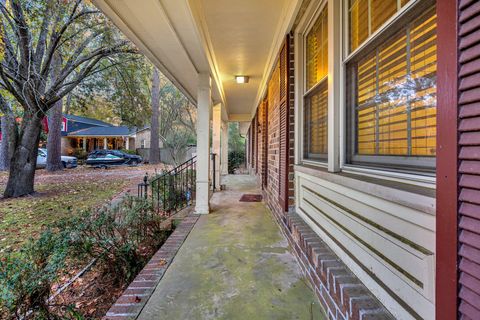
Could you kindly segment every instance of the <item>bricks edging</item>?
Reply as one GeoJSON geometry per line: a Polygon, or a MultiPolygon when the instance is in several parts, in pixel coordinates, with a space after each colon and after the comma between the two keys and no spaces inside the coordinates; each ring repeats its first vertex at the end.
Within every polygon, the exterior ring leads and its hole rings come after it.
{"type": "Polygon", "coordinates": [[[395,319],[389,312],[367,288],[348,268],[328,246],[310,227],[299,215],[293,212],[280,214],[275,210],[271,210],[276,221],[279,225],[281,231],[286,238],[297,261],[303,273],[310,283],[324,309],[329,319],[348,320],[368,320],[395,319]]]}
{"type": "Polygon", "coordinates": [[[143,269],[134,279],[123,293],[110,308],[107,313],[102,319],[105,320],[120,320],[135,319],[138,317],[151,296],[182,245],[198,220],[200,216],[191,214],[184,218],[180,224],[168,238],[143,269]]]}

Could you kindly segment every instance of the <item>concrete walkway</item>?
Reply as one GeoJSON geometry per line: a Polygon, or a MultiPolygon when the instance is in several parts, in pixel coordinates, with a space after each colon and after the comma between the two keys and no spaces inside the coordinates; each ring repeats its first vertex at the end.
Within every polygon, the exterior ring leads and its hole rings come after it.
{"type": "Polygon", "coordinates": [[[252,203],[238,202],[243,193],[261,193],[255,187],[255,180],[248,176],[227,176],[227,191],[215,193],[212,198],[212,213],[200,218],[176,256],[139,317],[139,319],[249,319],[325,319],[317,299],[303,277],[293,255],[288,250],[288,243],[281,234],[272,216],[263,203],[252,203]]]}

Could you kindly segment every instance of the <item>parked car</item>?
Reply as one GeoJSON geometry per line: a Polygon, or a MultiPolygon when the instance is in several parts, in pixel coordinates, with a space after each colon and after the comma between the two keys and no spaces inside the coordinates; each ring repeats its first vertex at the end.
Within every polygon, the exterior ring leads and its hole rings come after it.
{"type": "MultiPolygon", "coordinates": [[[[41,148],[38,151],[36,167],[39,168],[45,168],[47,163],[47,149],[41,148]]],[[[76,157],[68,156],[61,156],[61,161],[63,165],[64,168],[73,168],[77,167],[78,163],[78,159],[76,157]]]]}
{"type": "Polygon", "coordinates": [[[128,154],[119,150],[96,150],[88,155],[86,162],[87,166],[88,165],[99,167],[105,167],[117,165],[137,165],[142,162],[142,158],[137,155],[128,154]]]}

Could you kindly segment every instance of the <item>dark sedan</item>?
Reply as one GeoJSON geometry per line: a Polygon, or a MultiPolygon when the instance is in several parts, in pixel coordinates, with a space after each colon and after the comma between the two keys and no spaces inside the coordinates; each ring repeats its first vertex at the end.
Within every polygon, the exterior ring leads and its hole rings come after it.
{"type": "Polygon", "coordinates": [[[142,162],[142,158],[137,155],[128,154],[124,152],[117,150],[96,150],[88,155],[86,162],[87,166],[88,165],[99,167],[105,167],[119,165],[130,165],[135,166],[142,162]]]}

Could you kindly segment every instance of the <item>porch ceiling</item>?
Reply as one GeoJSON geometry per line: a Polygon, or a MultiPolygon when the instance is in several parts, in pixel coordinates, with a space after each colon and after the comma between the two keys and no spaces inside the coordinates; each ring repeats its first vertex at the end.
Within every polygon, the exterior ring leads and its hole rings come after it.
{"type": "Polygon", "coordinates": [[[192,102],[196,103],[197,76],[199,72],[209,72],[212,77],[213,86],[212,97],[214,103],[223,102],[226,107],[222,119],[227,120],[240,119],[245,120],[251,117],[265,90],[267,80],[284,37],[302,0],[140,0],[136,1],[124,0],[94,0],[94,2],[176,86],[184,92],[192,102]],[[250,83],[242,85],[236,84],[234,75],[250,75],[250,83]]]}
{"type": "Polygon", "coordinates": [[[190,0],[199,20],[202,28],[206,30],[207,40],[213,50],[214,56],[220,75],[228,109],[230,114],[250,114],[254,111],[255,106],[263,88],[262,83],[269,72],[270,59],[275,59],[278,43],[283,37],[285,31],[282,27],[287,17],[290,5],[295,1],[285,0],[190,0]],[[235,82],[234,75],[246,75],[250,77],[249,83],[240,85],[235,82]]]}

